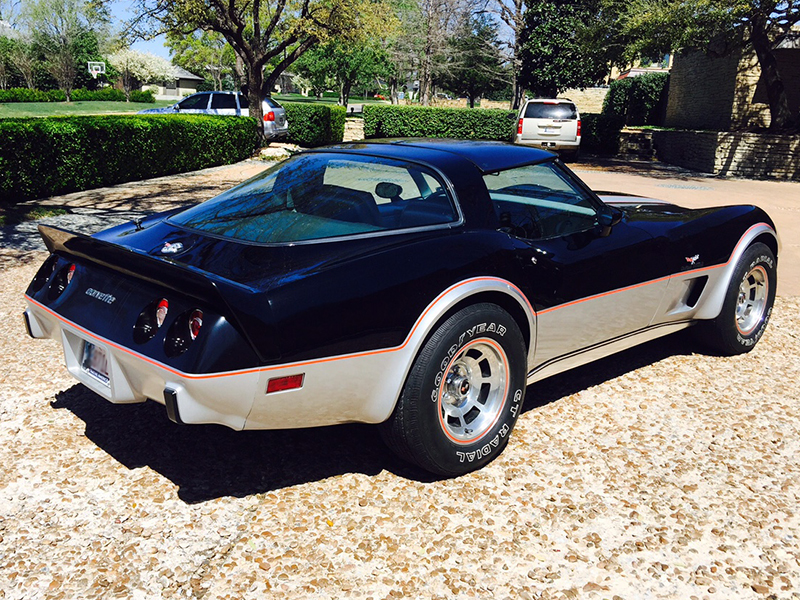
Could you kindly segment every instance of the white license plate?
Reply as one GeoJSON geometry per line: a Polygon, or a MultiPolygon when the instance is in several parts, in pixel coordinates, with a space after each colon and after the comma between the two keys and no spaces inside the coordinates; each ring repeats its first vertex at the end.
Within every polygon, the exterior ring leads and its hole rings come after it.
{"type": "Polygon", "coordinates": [[[81,363],[81,369],[86,373],[104,385],[110,386],[110,382],[108,364],[108,359],[104,348],[96,346],[89,342],[85,342],[84,346],[83,357],[81,363]]]}

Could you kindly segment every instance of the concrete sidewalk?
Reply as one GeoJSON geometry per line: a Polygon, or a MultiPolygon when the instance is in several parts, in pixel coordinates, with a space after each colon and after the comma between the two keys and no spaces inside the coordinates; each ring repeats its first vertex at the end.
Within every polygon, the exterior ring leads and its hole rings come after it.
{"type": "MultiPolygon", "coordinates": [[[[722,178],[653,162],[606,160],[586,160],[569,165],[593,190],[630,193],[660,199],[684,206],[696,208],[733,204],[754,204],[766,210],[775,221],[782,243],[779,272],[779,294],[784,295],[800,295],[800,182],[768,181],[722,178]]],[[[251,159],[236,164],[69,194],[30,202],[35,205],[66,209],[68,214],[0,229],[0,270],[35,258],[28,253],[44,251],[44,247],[37,232],[38,222],[90,233],[148,214],[206,200],[271,166],[274,162],[251,159]]]]}

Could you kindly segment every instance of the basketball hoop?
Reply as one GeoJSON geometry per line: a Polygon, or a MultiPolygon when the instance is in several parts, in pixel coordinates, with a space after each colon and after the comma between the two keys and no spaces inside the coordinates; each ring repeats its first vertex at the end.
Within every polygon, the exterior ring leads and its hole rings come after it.
{"type": "Polygon", "coordinates": [[[95,79],[97,79],[98,75],[106,73],[106,68],[105,62],[98,62],[90,61],[87,63],[89,74],[95,79]]]}

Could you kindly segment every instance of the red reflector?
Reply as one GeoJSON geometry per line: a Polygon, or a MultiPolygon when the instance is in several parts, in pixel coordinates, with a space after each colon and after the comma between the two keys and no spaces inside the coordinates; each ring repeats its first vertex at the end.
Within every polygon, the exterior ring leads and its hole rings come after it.
{"type": "Polygon", "coordinates": [[[285,377],[270,379],[267,386],[267,394],[275,392],[301,388],[303,386],[304,374],[294,375],[285,377]]]}
{"type": "Polygon", "coordinates": [[[271,112],[266,113],[263,118],[265,122],[271,122],[275,121],[275,114],[273,111],[269,111],[271,112]]]}
{"type": "Polygon", "coordinates": [[[518,129],[517,133],[520,134],[522,134],[523,124],[523,119],[521,118],[520,117],[518,125],[518,129]]]}
{"type": "Polygon", "coordinates": [[[76,265],[74,264],[70,264],[67,270],[66,277],[66,282],[68,285],[71,281],[76,270],[76,265]]]}
{"type": "Polygon", "coordinates": [[[579,119],[577,122],[577,136],[581,136],[581,122],[579,119]]]}

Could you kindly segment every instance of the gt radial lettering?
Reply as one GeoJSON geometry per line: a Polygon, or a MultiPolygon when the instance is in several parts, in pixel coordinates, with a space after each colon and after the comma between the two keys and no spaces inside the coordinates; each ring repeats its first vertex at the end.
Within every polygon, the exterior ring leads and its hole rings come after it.
{"type": "Polygon", "coordinates": [[[88,288],[85,293],[87,295],[91,297],[106,303],[110,305],[117,299],[111,294],[101,292],[96,290],[92,288],[88,288]]]}

